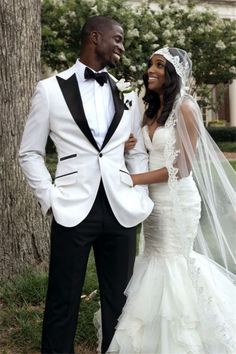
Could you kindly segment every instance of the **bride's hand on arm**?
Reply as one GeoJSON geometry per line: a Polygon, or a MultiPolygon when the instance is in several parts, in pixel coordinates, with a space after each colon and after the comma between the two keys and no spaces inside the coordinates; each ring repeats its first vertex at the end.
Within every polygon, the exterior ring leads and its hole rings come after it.
{"type": "Polygon", "coordinates": [[[160,183],[167,182],[168,180],[168,171],[166,167],[164,167],[162,168],[148,172],[137,174],[131,174],[131,177],[133,181],[133,185],[147,185],[156,183],[160,183]]]}
{"type": "Polygon", "coordinates": [[[129,138],[125,143],[125,151],[126,153],[130,150],[134,148],[137,142],[137,140],[134,136],[133,134],[130,134],[129,138]]]}

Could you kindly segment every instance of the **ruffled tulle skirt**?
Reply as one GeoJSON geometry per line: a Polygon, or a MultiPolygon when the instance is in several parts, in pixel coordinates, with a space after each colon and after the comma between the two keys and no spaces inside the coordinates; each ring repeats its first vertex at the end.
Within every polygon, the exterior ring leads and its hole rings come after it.
{"type": "Polygon", "coordinates": [[[144,224],[145,244],[144,253],[136,259],[133,276],[126,290],[127,300],[108,351],[109,354],[206,354],[236,354],[236,287],[233,281],[219,265],[202,255],[193,251],[193,246],[198,230],[198,225],[201,214],[201,200],[193,178],[190,176],[178,182],[175,202],[166,183],[150,186],[150,196],[155,202],[154,210],[144,224]],[[178,209],[172,206],[178,204],[178,209]]]}
{"type": "Polygon", "coordinates": [[[173,255],[169,257],[148,257],[144,255],[137,258],[133,277],[126,291],[127,301],[120,318],[111,344],[107,353],[134,354],[201,354],[206,353],[217,354],[236,353],[236,288],[226,276],[220,267],[199,254],[192,252],[189,258],[178,255],[173,255]],[[196,285],[202,289],[200,295],[196,285]]]}

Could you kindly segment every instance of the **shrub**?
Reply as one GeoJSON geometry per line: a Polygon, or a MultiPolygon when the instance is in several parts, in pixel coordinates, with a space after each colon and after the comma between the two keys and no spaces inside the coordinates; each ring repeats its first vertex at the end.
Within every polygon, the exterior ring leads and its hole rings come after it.
{"type": "Polygon", "coordinates": [[[211,121],[208,123],[208,127],[221,127],[226,125],[226,121],[224,120],[214,120],[212,121],[211,121]]]}
{"type": "Polygon", "coordinates": [[[207,129],[209,133],[216,143],[217,142],[236,142],[236,127],[213,127],[209,126],[211,127],[207,127],[207,129]]]}

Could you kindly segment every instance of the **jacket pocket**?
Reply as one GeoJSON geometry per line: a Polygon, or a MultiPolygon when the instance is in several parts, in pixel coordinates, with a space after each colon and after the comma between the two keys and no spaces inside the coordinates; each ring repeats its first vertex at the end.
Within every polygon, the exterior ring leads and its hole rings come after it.
{"type": "Polygon", "coordinates": [[[131,177],[129,173],[123,170],[119,170],[120,172],[120,180],[124,183],[131,187],[133,187],[133,182],[131,177]]]}
{"type": "Polygon", "coordinates": [[[68,155],[60,158],[60,161],[63,161],[68,159],[73,158],[77,156],[77,154],[70,154],[72,155],[68,155]]]}
{"type": "Polygon", "coordinates": [[[75,183],[76,183],[78,171],[74,171],[72,172],[60,175],[55,177],[54,185],[57,186],[62,186],[71,185],[75,183]]]}

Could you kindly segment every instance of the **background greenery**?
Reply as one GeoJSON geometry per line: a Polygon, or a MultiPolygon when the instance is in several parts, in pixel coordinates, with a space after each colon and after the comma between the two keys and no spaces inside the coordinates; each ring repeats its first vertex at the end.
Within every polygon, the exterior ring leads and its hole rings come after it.
{"type": "Polygon", "coordinates": [[[224,87],[213,105],[210,93],[212,89],[208,84],[226,84],[236,77],[235,63],[236,59],[236,21],[221,18],[211,10],[207,8],[200,10],[196,6],[200,1],[185,0],[163,1],[165,0],[152,1],[156,8],[151,7],[150,1],[141,1],[137,7],[132,7],[123,0],[66,0],[62,1],[50,0],[44,0],[42,4],[42,69],[47,71],[49,67],[53,70],[61,70],[73,64],[79,55],[80,47],[80,30],[89,15],[107,15],[112,17],[123,25],[125,33],[125,45],[126,51],[121,63],[113,72],[118,78],[123,77],[140,86],[142,82],[142,76],[146,67],[147,59],[152,52],[163,46],[175,46],[185,49],[191,57],[193,62],[193,74],[192,91],[197,93],[200,98],[200,105],[217,109],[217,105],[221,104],[224,91],[224,87]]]}
{"type": "MultiPolygon", "coordinates": [[[[232,148],[233,144],[229,144],[234,142],[236,145],[236,127],[216,127],[208,126],[207,129],[209,133],[212,137],[216,143],[223,142],[229,142],[228,146],[228,148],[226,144],[225,146],[221,145],[221,149],[224,151],[231,151],[227,149],[230,147],[232,148]]],[[[236,149],[233,150],[236,152],[236,149]]]]}

